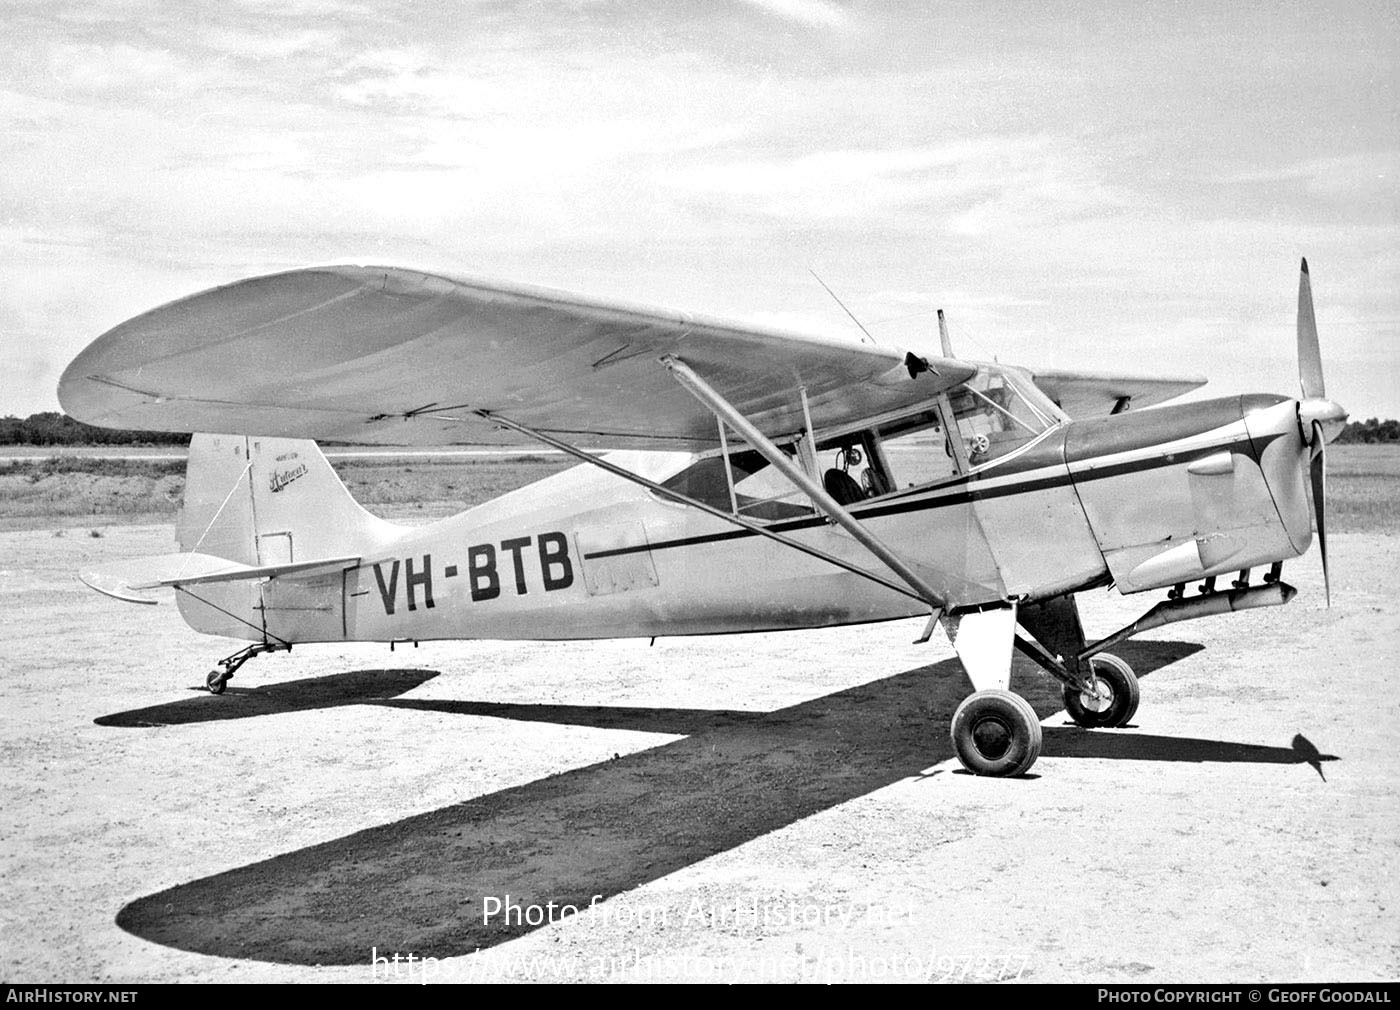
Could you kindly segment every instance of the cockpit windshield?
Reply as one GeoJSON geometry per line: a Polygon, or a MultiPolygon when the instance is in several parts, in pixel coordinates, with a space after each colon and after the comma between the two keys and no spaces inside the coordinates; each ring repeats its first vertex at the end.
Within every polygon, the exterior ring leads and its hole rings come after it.
{"type": "Polygon", "coordinates": [[[1015,377],[1003,371],[980,370],[975,377],[948,393],[969,468],[976,468],[1004,456],[1038,436],[1058,421],[1050,412],[1054,410],[1047,402],[1038,404],[1033,384],[1015,382],[1015,377]]]}
{"type": "MultiPolygon", "coordinates": [[[[973,378],[926,405],[921,411],[861,429],[826,438],[817,443],[815,461],[806,450],[800,456],[792,443],[781,448],[795,463],[804,458],[809,471],[833,499],[843,505],[945,482],[1007,456],[1065,419],[1027,375],[1006,366],[982,366],[973,378]]],[[[723,454],[701,458],[665,482],[664,486],[710,506],[763,522],[811,516],[816,511],[808,497],[755,450],[742,450],[729,453],[730,473],[727,477],[723,454]]]]}

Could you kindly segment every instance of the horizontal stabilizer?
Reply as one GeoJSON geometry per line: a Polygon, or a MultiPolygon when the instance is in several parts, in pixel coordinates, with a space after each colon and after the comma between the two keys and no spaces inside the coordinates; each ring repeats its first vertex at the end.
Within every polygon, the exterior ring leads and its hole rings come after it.
{"type": "Polygon", "coordinates": [[[280,576],[319,574],[358,565],[359,556],[334,557],[271,565],[252,566],[211,555],[196,553],[173,553],[127,560],[83,571],[78,575],[83,583],[102,593],[127,602],[154,604],[159,601],[145,591],[166,587],[272,578],[280,576]]]}

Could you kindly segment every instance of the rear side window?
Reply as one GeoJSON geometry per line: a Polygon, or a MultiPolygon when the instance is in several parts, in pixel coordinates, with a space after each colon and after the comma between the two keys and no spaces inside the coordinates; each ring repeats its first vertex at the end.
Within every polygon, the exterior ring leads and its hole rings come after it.
{"type": "MultiPolygon", "coordinates": [[[[730,460],[739,515],[758,520],[778,520],[812,515],[813,511],[804,494],[755,450],[731,453],[730,460]]],[[[718,509],[731,512],[731,502],[722,455],[699,459],[682,471],[662,483],[663,487],[686,495],[718,509]]]]}

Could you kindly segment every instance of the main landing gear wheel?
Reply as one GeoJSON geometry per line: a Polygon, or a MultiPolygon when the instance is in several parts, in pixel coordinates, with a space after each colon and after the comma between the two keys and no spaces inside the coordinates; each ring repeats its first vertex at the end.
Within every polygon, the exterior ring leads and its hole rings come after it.
{"type": "Polygon", "coordinates": [[[1113,728],[1125,726],[1136,713],[1140,700],[1140,691],[1138,681],[1131,667],[1117,656],[1101,652],[1090,660],[1098,685],[1098,692],[1088,692],[1066,685],[1063,692],[1065,705],[1070,718],[1078,725],[1089,728],[1113,728]]]}
{"type": "Polygon", "coordinates": [[[221,670],[216,668],[210,671],[206,678],[206,685],[210,693],[217,695],[222,694],[226,688],[229,677],[221,670]]]}
{"type": "Polygon", "coordinates": [[[965,699],[956,710],[951,723],[952,740],[959,758],[965,768],[977,775],[1004,777],[1025,774],[1038,758],[1043,741],[1040,722],[1030,704],[1020,696],[1008,691],[992,689],[976,692],[965,699]]]}

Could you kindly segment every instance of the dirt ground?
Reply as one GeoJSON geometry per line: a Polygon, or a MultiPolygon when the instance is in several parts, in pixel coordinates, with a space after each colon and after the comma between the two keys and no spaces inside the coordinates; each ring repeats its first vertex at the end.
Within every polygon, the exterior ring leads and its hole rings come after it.
{"type": "MultiPolygon", "coordinates": [[[[1110,982],[1370,980],[1400,977],[1400,771],[1395,651],[1400,639],[1400,536],[1361,532],[1332,538],[1333,609],[1324,609],[1317,551],[1284,569],[1301,594],[1290,606],[1170,626],[1118,650],[1143,674],[1143,703],[1131,729],[1085,732],[1068,725],[1055,687],[1022,667],[1015,683],[1045,716],[1045,752],[1028,779],[979,779],[960,772],[947,738],[948,718],[965,691],[945,640],[912,646],[921,622],[760,636],[591,643],[309,647],[249,663],[221,698],[200,689],[211,662],[239,646],[189,632],[172,605],[140,608],[92,594],[72,577],[80,564],[170,550],[170,526],[119,525],[0,533],[0,978],[32,982],[754,979],[997,979],[1110,982]]],[[[1090,633],[1107,633],[1153,602],[1096,592],[1080,598],[1090,633]]]]}

